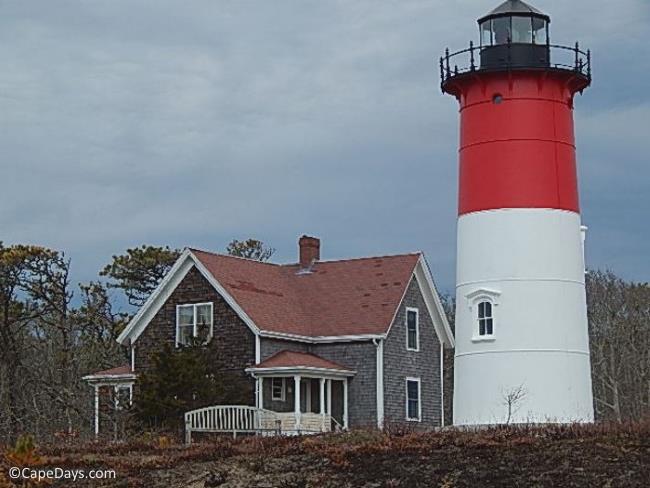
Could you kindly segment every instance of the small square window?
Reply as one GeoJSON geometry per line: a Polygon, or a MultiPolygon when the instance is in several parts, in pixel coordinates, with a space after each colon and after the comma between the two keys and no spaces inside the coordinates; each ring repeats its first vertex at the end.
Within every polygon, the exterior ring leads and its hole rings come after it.
{"type": "Polygon", "coordinates": [[[114,390],[115,410],[122,410],[130,408],[132,401],[132,385],[117,385],[114,390]]]}
{"type": "Polygon", "coordinates": [[[285,378],[272,378],[272,400],[277,401],[285,401],[286,396],[285,393],[286,387],[285,389],[286,383],[285,378]]]}

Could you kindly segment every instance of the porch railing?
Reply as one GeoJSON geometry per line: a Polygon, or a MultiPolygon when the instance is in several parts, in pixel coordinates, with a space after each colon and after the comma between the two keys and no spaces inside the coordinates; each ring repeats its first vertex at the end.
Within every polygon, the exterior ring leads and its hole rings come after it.
{"type": "Polygon", "coordinates": [[[231,405],[218,405],[185,412],[185,442],[190,445],[192,432],[231,433],[235,437],[241,433],[248,433],[272,435],[313,433],[331,430],[331,416],[312,413],[302,413],[300,424],[296,425],[294,412],[276,412],[251,406],[231,405]]]}

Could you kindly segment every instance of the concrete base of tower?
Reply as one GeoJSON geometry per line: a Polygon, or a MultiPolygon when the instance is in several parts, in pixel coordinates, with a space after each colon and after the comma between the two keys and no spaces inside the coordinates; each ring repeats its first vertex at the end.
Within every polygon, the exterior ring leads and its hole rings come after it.
{"type": "Polygon", "coordinates": [[[589,354],[584,351],[557,351],[531,350],[493,352],[488,354],[470,353],[456,357],[455,366],[454,425],[475,425],[517,423],[556,423],[593,422],[593,412],[589,354]],[[467,378],[475,379],[468,383],[467,378]]]}

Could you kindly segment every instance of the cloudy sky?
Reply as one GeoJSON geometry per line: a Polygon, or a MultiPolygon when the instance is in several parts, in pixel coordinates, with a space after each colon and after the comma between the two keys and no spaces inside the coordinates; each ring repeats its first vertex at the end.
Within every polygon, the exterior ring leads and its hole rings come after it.
{"type": "MultiPolygon", "coordinates": [[[[277,248],[276,261],[294,261],[297,237],[305,232],[322,238],[324,259],[424,250],[442,289],[451,291],[454,279],[457,166],[457,102],[439,92],[437,58],[447,45],[459,49],[477,36],[475,19],[497,5],[499,0],[194,0],[0,0],[0,239],[6,243],[36,243],[67,251],[78,280],[91,280],[112,255],[142,243],[222,250],[232,238],[257,237],[277,248]]],[[[577,99],[575,115],[584,222],[589,225],[588,260],[591,267],[609,267],[628,279],[650,281],[650,160],[648,148],[650,117],[650,2],[646,0],[537,0],[531,3],[552,15],[552,42],[570,44],[577,40],[594,53],[594,86],[577,99]]]]}

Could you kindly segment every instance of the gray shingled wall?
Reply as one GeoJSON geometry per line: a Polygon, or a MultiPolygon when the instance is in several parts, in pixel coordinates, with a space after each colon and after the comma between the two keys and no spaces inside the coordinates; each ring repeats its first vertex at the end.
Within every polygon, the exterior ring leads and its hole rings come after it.
{"type": "Polygon", "coordinates": [[[262,337],[260,340],[260,354],[261,362],[280,351],[285,350],[301,352],[308,352],[308,344],[299,342],[282,340],[280,339],[274,339],[262,337]]]}
{"type": "MultiPolygon", "coordinates": [[[[324,358],[342,365],[358,373],[349,380],[348,399],[349,410],[348,414],[349,424],[351,428],[377,425],[376,401],[376,348],[371,341],[358,342],[322,344],[310,345],[310,352],[324,358]]],[[[342,407],[339,402],[342,395],[342,387],[333,384],[333,393],[332,410],[336,417],[342,407]]]]}
{"type": "Polygon", "coordinates": [[[409,286],[384,345],[384,399],[385,422],[403,424],[406,420],[406,377],[419,377],[421,381],[422,422],[417,424],[418,427],[428,428],[441,425],[440,384],[440,345],[434,328],[432,319],[428,312],[415,276],[409,286]],[[419,351],[407,351],[406,346],[406,307],[413,307],[419,309],[419,351]]]}
{"type": "Polygon", "coordinates": [[[250,390],[249,404],[253,405],[255,401],[253,380],[244,370],[255,363],[255,338],[253,333],[196,268],[192,268],[174,291],[149,324],[136,342],[136,374],[151,368],[153,355],[166,344],[175,347],[176,322],[176,305],[209,302],[213,302],[214,334],[207,347],[213,352],[215,372],[222,371],[237,374],[250,390]]]}

